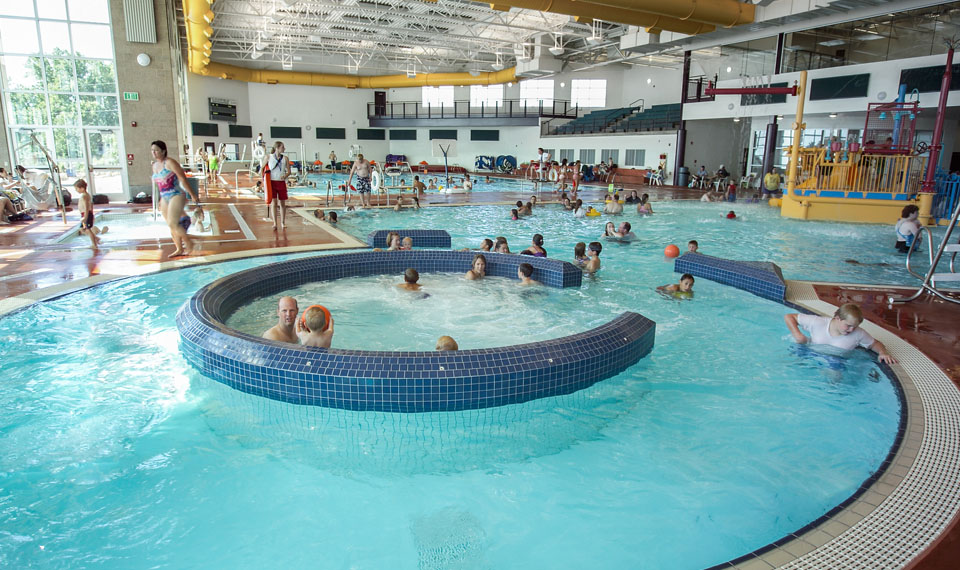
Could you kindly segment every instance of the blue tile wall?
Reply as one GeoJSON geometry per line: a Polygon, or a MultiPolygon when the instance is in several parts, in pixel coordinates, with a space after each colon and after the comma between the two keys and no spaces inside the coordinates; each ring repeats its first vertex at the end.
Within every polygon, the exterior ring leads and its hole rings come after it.
{"type": "Polygon", "coordinates": [[[699,278],[705,278],[750,292],[764,298],[781,302],[785,302],[786,285],[779,267],[770,262],[737,261],[714,257],[702,254],[689,252],[675,259],[674,271],[680,273],[688,273],[699,278]]]}
{"type": "Polygon", "coordinates": [[[367,237],[366,242],[370,247],[383,248],[389,247],[386,243],[386,237],[391,232],[397,232],[401,237],[411,237],[413,241],[413,247],[422,248],[451,248],[451,238],[447,231],[441,230],[406,229],[404,230],[377,230],[370,233],[367,237]]]}
{"type": "MultiPolygon", "coordinates": [[[[351,253],[287,261],[240,272],[213,282],[196,293],[177,315],[183,355],[205,375],[245,392],[292,403],[349,409],[400,412],[452,411],[505,405],[574,392],[623,371],[653,350],[656,323],[638,314],[627,312],[604,325],[582,333],[548,341],[489,349],[442,352],[398,352],[319,349],[265,340],[230,329],[223,322],[239,306],[259,296],[272,295],[306,282],[353,276],[400,272],[410,266],[422,272],[467,271],[475,252],[416,251],[351,253]]],[[[515,277],[518,264],[526,261],[535,266],[534,278],[556,287],[580,286],[581,272],[567,262],[508,254],[486,254],[489,274],[515,277]]]]}

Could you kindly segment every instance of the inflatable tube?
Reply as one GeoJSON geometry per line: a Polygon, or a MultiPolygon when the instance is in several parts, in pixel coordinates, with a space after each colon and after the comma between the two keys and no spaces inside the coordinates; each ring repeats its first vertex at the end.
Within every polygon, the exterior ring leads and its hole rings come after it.
{"type": "Polygon", "coordinates": [[[263,146],[259,145],[255,145],[253,152],[253,157],[261,161],[265,155],[265,150],[263,146]]]}
{"type": "Polygon", "coordinates": [[[593,211],[587,212],[584,216],[591,217],[598,217],[602,215],[600,211],[594,210],[593,211]]]}
{"type": "Polygon", "coordinates": [[[381,183],[380,175],[377,170],[373,170],[371,174],[371,191],[379,191],[381,183]]]}
{"type": "Polygon", "coordinates": [[[554,182],[558,181],[558,173],[556,169],[550,168],[549,172],[547,177],[549,181],[554,182]]]}

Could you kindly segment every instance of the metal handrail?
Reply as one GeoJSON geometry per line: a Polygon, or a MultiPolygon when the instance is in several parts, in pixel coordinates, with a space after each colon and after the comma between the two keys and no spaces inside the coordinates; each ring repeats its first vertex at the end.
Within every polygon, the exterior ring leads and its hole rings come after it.
{"type": "MultiPolygon", "coordinates": [[[[920,286],[916,292],[909,297],[903,298],[888,297],[889,303],[903,303],[911,301],[918,298],[925,292],[930,293],[948,302],[960,304],[960,300],[953,298],[947,296],[938,291],[935,285],[931,285],[932,279],[938,264],[960,217],[960,204],[958,204],[954,211],[950,222],[938,248],[936,253],[931,260],[931,265],[928,271],[924,277],[920,286]]],[[[909,263],[910,254],[917,244],[915,239],[908,251],[908,261],[909,263]]],[[[927,230],[928,236],[931,235],[928,228],[921,228],[927,230]]],[[[953,259],[951,259],[951,273],[953,268],[953,259]]],[[[911,274],[916,276],[915,272],[910,271],[911,274]]],[[[932,250],[932,241],[930,246],[932,250]]]]}
{"type": "MultiPolygon", "coordinates": [[[[249,172],[253,178],[254,171],[250,169],[239,169],[234,172],[235,176],[235,191],[236,189],[235,197],[235,201],[239,201],[239,173],[244,172],[249,172]]],[[[266,191],[266,189],[263,190],[266,191]]]]}
{"type": "MultiPolygon", "coordinates": [[[[907,271],[916,278],[921,280],[925,277],[915,272],[911,269],[911,260],[912,254],[917,247],[917,243],[922,240],[914,239],[909,247],[905,263],[907,271]]],[[[933,264],[933,239],[931,231],[926,226],[921,226],[919,230],[926,232],[927,237],[929,262],[932,267],[933,264]]]]}
{"type": "Polygon", "coordinates": [[[155,180],[151,178],[152,191],[151,202],[152,206],[153,220],[157,222],[158,206],[158,199],[157,192],[158,188],[155,180]]]}

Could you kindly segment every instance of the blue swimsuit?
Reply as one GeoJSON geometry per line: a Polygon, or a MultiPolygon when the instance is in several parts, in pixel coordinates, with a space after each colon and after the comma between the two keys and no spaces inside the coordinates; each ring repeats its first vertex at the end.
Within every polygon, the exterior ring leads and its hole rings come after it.
{"type": "Polygon", "coordinates": [[[169,200],[183,192],[179,184],[178,178],[175,173],[164,166],[160,172],[155,172],[152,176],[157,185],[162,199],[169,200]]]}

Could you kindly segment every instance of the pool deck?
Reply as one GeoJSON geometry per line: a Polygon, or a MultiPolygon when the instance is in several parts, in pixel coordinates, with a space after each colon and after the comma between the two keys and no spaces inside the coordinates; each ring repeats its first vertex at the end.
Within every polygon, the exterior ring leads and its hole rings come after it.
{"type": "MultiPolygon", "coordinates": [[[[34,221],[0,225],[0,315],[49,297],[111,279],[232,258],[287,252],[366,247],[361,242],[312,217],[312,209],[325,206],[322,198],[291,193],[286,228],[274,231],[261,199],[247,191],[235,192],[232,175],[228,185],[211,185],[202,197],[207,214],[215,217],[221,234],[197,241],[193,255],[166,260],[173,247],[170,238],[106,243],[96,252],[84,241],[57,243],[57,238],[80,222],[77,208],[68,213],[65,225],[57,212],[41,213],[34,221]]],[[[923,296],[918,301],[889,307],[885,299],[890,293],[911,294],[911,289],[864,285],[812,283],[812,289],[818,301],[835,306],[849,301],[860,304],[868,321],[925,354],[954,384],[960,388],[960,306],[923,296]]],[[[960,559],[960,517],[953,517],[947,529],[924,551],[906,567],[923,570],[954,569],[960,559]]],[[[425,206],[476,204],[509,204],[520,200],[527,201],[532,192],[482,192],[483,183],[478,183],[475,192],[455,194],[428,193],[420,202],[425,206]]],[[[653,199],[698,199],[704,191],[681,188],[626,185],[626,189],[650,193],[653,199]]],[[[151,211],[149,206],[113,203],[95,208],[98,213],[134,213],[151,211]]],[[[580,194],[585,202],[599,202],[606,188],[586,187],[580,194]]],[[[737,565],[742,568],[771,568],[781,565],[758,557],[754,562],[737,565]]],[[[556,201],[554,193],[542,192],[539,200],[556,201]]],[[[241,179],[241,185],[249,185],[249,179],[241,179]]]]}

